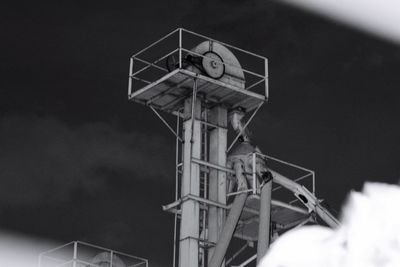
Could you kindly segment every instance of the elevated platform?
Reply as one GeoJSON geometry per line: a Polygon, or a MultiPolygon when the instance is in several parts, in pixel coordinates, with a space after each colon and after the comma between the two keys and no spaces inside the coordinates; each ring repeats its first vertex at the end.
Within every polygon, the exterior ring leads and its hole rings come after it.
{"type": "Polygon", "coordinates": [[[183,101],[192,95],[194,79],[197,79],[197,91],[198,97],[202,98],[208,107],[221,104],[225,106],[229,109],[241,108],[247,112],[251,111],[263,102],[267,100],[265,96],[246,90],[238,88],[234,86],[185,69],[177,69],[154,82],[136,91],[129,96],[130,100],[146,105],[150,105],[157,109],[170,113],[177,111],[183,106],[183,101]]]}
{"type": "MultiPolygon", "coordinates": [[[[282,187],[274,182],[272,191],[271,212],[271,221],[274,228],[274,232],[280,234],[294,227],[308,223],[316,223],[315,218],[315,213],[309,210],[293,193],[282,187]]],[[[248,241],[257,241],[258,236],[260,201],[260,197],[257,192],[258,188],[251,188],[247,190],[249,194],[234,234],[234,237],[248,241]]],[[[303,187],[309,189],[314,195],[315,191],[315,176],[314,171],[305,168],[279,159],[271,156],[255,153],[257,157],[263,157],[267,159],[270,166],[279,171],[286,174],[289,179],[303,187]]],[[[163,206],[163,210],[179,215],[181,214],[180,205],[189,199],[193,199],[199,202],[202,210],[207,210],[211,206],[222,208],[229,211],[231,205],[227,205],[197,196],[188,195],[172,203],[163,206]]],[[[212,169],[216,169],[228,173],[235,173],[232,169],[199,160],[194,161],[203,166],[207,172],[212,169]]],[[[248,174],[248,180],[250,177],[255,181],[256,177],[252,174],[248,174]]],[[[253,182],[253,186],[257,184],[253,182]]]]}
{"type": "Polygon", "coordinates": [[[129,100],[143,104],[168,113],[174,113],[182,108],[184,99],[193,95],[195,79],[197,83],[196,97],[201,100],[208,108],[217,105],[223,105],[229,109],[241,108],[246,112],[251,111],[264,102],[268,100],[268,62],[266,58],[244,50],[193,32],[184,29],[178,28],[132,56],[130,60],[128,95],[129,100]]]}
{"type": "MultiPolygon", "coordinates": [[[[272,225],[275,225],[278,232],[287,230],[291,228],[304,222],[312,221],[313,219],[312,214],[305,209],[290,205],[276,200],[272,200],[271,217],[272,225]]],[[[247,200],[234,235],[238,238],[249,241],[257,241],[258,237],[258,223],[260,203],[259,197],[255,195],[250,195],[247,200]]]]}

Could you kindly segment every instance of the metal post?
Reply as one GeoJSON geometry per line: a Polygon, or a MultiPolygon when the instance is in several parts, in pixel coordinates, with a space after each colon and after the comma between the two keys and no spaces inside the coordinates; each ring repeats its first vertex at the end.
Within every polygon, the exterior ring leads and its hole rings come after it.
{"type": "MultiPolygon", "coordinates": [[[[195,162],[192,162],[192,157],[200,158],[201,150],[201,126],[200,122],[201,110],[201,102],[196,100],[195,95],[193,99],[187,98],[184,105],[184,118],[186,119],[183,124],[184,133],[183,160],[183,172],[181,190],[181,196],[183,197],[190,194],[190,195],[199,196],[200,190],[200,171],[199,164],[195,162]]],[[[198,267],[199,259],[198,241],[199,237],[199,215],[200,207],[198,201],[193,199],[189,199],[182,203],[181,210],[180,238],[179,263],[179,267],[198,267]]],[[[196,81],[194,85],[196,87],[196,81]]]]}
{"type": "MultiPolygon", "coordinates": [[[[177,132],[176,141],[176,154],[175,163],[176,167],[175,172],[176,170],[175,177],[175,201],[179,200],[178,199],[179,173],[179,165],[178,167],[179,161],[179,147],[180,143],[179,140],[180,120],[180,113],[178,112],[176,116],[176,134],[177,132]]],[[[175,213],[174,220],[174,232],[173,253],[173,267],[176,267],[176,252],[177,224],[177,213],[175,213]]]]}
{"type": "Polygon", "coordinates": [[[77,264],[77,242],[76,240],[73,244],[73,267],[76,267],[77,266],[76,262],[77,264]]]}
{"type": "MultiPolygon", "coordinates": [[[[210,118],[210,122],[219,126],[218,128],[214,128],[210,133],[210,150],[209,157],[210,163],[220,166],[226,166],[227,132],[227,109],[221,106],[217,106],[212,109],[209,114],[210,118]]],[[[227,186],[226,184],[227,180],[226,176],[226,172],[212,168],[210,168],[209,179],[209,199],[218,202],[222,204],[226,204],[226,190],[227,186]]],[[[221,208],[210,206],[209,211],[208,225],[209,241],[215,243],[217,242],[221,231],[225,221],[225,210],[221,208]]],[[[214,248],[209,248],[209,261],[214,253],[214,248]]]]}
{"type": "Polygon", "coordinates": [[[112,250],[110,253],[110,267],[113,267],[113,256],[114,252],[112,250]]]}
{"type": "Polygon", "coordinates": [[[179,28],[179,69],[183,68],[182,67],[182,28],[179,28]]]}
{"type": "Polygon", "coordinates": [[[130,97],[132,93],[132,81],[133,65],[133,59],[131,56],[130,61],[129,75],[128,86],[128,96],[130,97]]]}
{"type": "Polygon", "coordinates": [[[315,172],[313,171],[311,171],[312,175],[312,192],[315,196],[315,172]]]}
{"type": "MultiPolygon", "coordinates": [[[[207,125],[202,123],[203,139],[203,160],[206,161],[208,160],[208,130],[207,125]]],[[[205,208],[202,212],[202,237],[204,240],[208,240],[207,225],[207,211],[205,208]]],[[[206,199],[208,198],[208,173],[204,172],[203,173],[203,198],[206,199]]],[[[202,267],[208,266],[205,264],[208,260],[206,257],[206,247],[202,247],[202,267]]],[[[207,122],[208,118],[208,112],[207,107],[204,107],[203,116],[203,121],[207,122]]]]}
{"type": "Polygon", "coordinates": [[[265,63],[265,94],[267,100],[269,97],[269,86],[268,69],[268,59],[266,58],[264,59],[265,63]]]}
{"type": "Polygon", "coordinates": [[[269,246],[270,240],[270,225],[271,215],[270,211],[271,207],[272,180],[271,179],[268,183],[264,184],[261,189],[260,204],[259,227],[258,231],[257,254],[257,265],[266,253],[269,246]]]}
{"type": "Polygon", "coordinates": [[[252,188],[254,196],[256,193],[257,195],[257,191],[256,174],[256,153],[253,153],[252,156],[252,188]]]}

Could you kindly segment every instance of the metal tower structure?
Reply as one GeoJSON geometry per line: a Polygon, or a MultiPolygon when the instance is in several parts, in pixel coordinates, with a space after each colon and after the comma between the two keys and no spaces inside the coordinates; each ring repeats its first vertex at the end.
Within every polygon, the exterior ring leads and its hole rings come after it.
{"type": "Polygon", "coordinates": [[[317,215],[330,226],[335,226],[337,221],[321,204],[315,196],[315,175],[313,171],[263,154],[251,141],[247,127],[262,106],[268,99],[268,63],[267,58],[187,30],[178,28],[132,56],[130,60],[128,96],[130,100],[148,106],[161,120],[176,137],[176,192],[174,202],[163,206],[164,210],[175,214],[175,220],[173,266],[186,267],[211,266],[209,267],[233,266],[240,253],[257,242],[257,253],[238,266],[245,266],[261,258],[265,253],[271,241],[286,230],[309,222],[316,222],[317,215]],[[233,237],[243,240],[244,246],[232,255],[226,253],[233,237]],[[174,115],[176,119],[176,127],[171,126],[167,120],[161,115],[160,111],[174,115]],[[228,134],[228,129],[233,129],[232,134],[228,134]]]}

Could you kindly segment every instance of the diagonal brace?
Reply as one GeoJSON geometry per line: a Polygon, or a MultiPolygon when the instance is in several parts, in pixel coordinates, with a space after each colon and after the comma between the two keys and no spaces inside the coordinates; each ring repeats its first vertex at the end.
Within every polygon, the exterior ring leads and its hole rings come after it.
{"type": "Polygon", "coordinates": [[[233,141],[230,145],[227,150],[227,153],[231,150],[233,146],[237,141],[238,139],[242,134],[254,117],[258,111],[264,103],[263,101],[262,103],[260,103],[249,119],[245,124],[242,130],[238,133],[233,141]]]}
{"type": "Polygon", "coordinates": [[[150,106],[151,109],[159,118],[167,127],[176,137],[177,138],[178,138],[180,142],[183,142],[182,138],[178,135],[178,133],[174,131],[174,130],[166,121],[154,108],[155,107],[150,106]]]}

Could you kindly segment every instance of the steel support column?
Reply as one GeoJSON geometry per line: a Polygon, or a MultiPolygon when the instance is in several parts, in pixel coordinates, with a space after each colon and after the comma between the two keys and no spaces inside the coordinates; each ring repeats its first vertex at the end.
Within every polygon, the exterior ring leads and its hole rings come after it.
{"type": "MultiPolygon", "coordinates": [[[[221,166],[226,166],[227,132],[227,109],[220,106],[216,106],[209,112],[209,121],[214,124],[220,126],[210,131],[210,137],[209,162],[221,166]]],[[[209,175],[209,199],[222,204],[226,204],[226,172],[211,168],[209,175]]],[[[218,239],[225,220],[225,210],[214,206],[209,206],[208,229],[208,241],[215,243],[219,240],[218,239]]],[[[210,248],[208,253],[209,261],[214,252],[214,248],[210,248]]]]}
{"type": "MultiPolygon", "coordinates": [[[[194,101],[194,105],[192,110],[192,101],[196,99],[194,96],[193,99],[189,98],[185,100],[184,109],[184,115],[185,121],[183,125],[184,136],[183,155],[183,171],[181,192],[181,196],[190,195],[199,196],[200,186],[200,171],[199,164],[192,162],[192,157],[200,158],[201,148],[201,125],[199,121],[193,120],[192,115],[198,120],[200,119],[201,111],[201,103],[198,101],[194,101]]],[[[181,208],[182,212],[181,218],[180,231],[179,265],[181,267],[198,267],[199,261],[199,246],[198,242],[199,236],[199,202],[193,199],[189,199],[183,203],[181,208]]]]}

